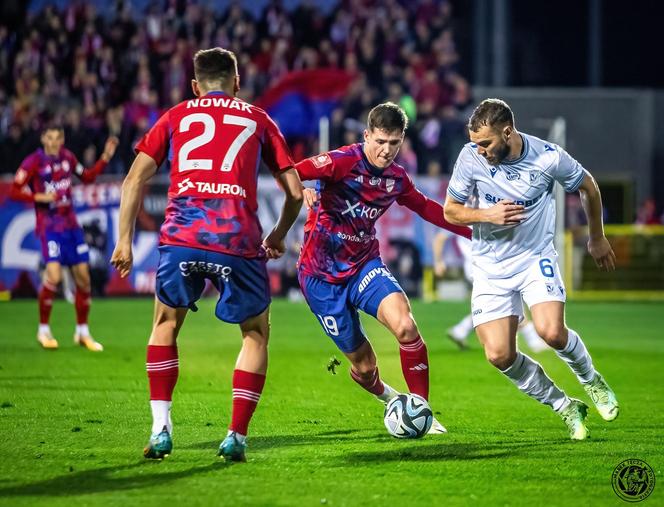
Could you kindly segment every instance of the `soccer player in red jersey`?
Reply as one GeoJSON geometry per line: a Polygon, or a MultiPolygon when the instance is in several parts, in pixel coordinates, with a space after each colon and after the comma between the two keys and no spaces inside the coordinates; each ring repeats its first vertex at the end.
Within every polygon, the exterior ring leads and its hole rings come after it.
{"type": "MultiPolygon", "coordinates": [[[[303,245],[298,264],[298,277],[305,299],[326,333],[351,362],[350,374],[354,381],[386,403],[398,393],[380,379],[374,351],[360,323],[358,309],[376,318],[393,333],[399,343],[402,371],[410,391],[428,400],[429,391],[428,352],[412,314],[408,299],[396,280],[381,260],[378,241],[375,236],[375,222],[395,202],[409,208],[433,224],[469,238],[471,229],[453,225],[445,220],[442,206],[419,192],[403,167],[393,162],[403,141],[408,122],[404,110],[392,103],[384,103],[373,108],[369,114],[363,143],[358,143],[312,157],[297,164],[296,169],[302,180],[320,180],[320,196],[308,214],[303,245]]],[[[435,418],[430,433],[444,433],[445,429],[435,418]]],[[[309,206],[312,202],[312,194],[307,190],[306,201],[309,206]]]]}
{"type": "Polygon", "coordinates": [[[157,275],[154,322],[147,350],[147,364],[153,420],[152,435],[144,452],[145,458],[160,459],[172,452],[170,407],[179,369],[177,337],[189,309],[195,310],[207,278],[220,292],[215,315],[223,321],[239,324],[243,337],[243,344],[234,369],[232,413],[228,434],[220,445],[218,454],[231,461],[244,461],[248,426],[263,389],[267,367],[270,293],[265,258],[279,258],[285,251],[284,238],[297,217],[302,203],[302,187],[283,136],[276,125],[264,111],[235,97],[239,87],[236,56],[221,47],[198,51],[194,58],[195,79],[191,81],[195,99],[183,101],[166,112],[136,145],[137,156],[123,184],[118,241],[111,262],[125,277],[132,267],[132,240],[143,187],[165,159],[169,159],[171,180],[165,219],[160,232],[160,258],[157,275]],[[257,215],[257,174],[261,158],[271,171],[286,195],[282,213],[274,229],[261,241],[262,231],[257,215]]]}
{"type": "Polygon", "coordinates": [[[10,195],[13,199],[34,202],[36,215],[36,233],[40,240],[45,267],[42,283],[38,296],[40,317],[37,338],[44,349],[58,349],[58,344],[50,329],[49,320],[57,288],[62,279],[62,265],[70,268],[76,285],[75,300],[76,316],[75,343],[93,351],[103,351],[103,346],[91,337],[88,325],[91,297],[88,247],[84,240],[83,232],[74,214],[71,191],[73,174],[85,183],[92,183],[103,170],[116,151],[118,140],[114,137],[108,137],[100,159],[90,168],[84,168],[72,152],[64,148],[64,130],[58,126],[50,126],[45,128],[41,136],[42,147],[31,154],[22,162],[15,176],[10,195]]]}

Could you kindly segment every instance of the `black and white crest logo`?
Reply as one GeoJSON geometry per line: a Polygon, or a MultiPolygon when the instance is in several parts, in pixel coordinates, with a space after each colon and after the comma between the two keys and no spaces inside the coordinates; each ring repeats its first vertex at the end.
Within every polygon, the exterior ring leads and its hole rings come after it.
{"type": "Polygon", "coordinates": [[[538,180],[541,171],[537,170],[533,170],[529,172],[529,175],[530,183],[533,183],[538,180]]]}
{"type": "Polygon", "coordinates": [[[647,498],[653,491],[655,484],[655,475],[653,469],[644,461],[637,459],[629,459],[620,463],[614,470],[611,481],[614,491],[618,497],[625,501],[632,503],[641,501],[647,498]]]}

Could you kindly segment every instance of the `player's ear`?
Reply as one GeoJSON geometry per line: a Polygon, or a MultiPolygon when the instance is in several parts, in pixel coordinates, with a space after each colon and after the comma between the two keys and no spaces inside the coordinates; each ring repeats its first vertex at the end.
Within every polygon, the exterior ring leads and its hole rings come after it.
{"type": "Polygon", "coordinates": [[[503,128],[503,135],[506,141],[508,141],[510,137],[513,132],[513,128],[509,125],[508,125],[503,128]]]}
{"type": "Polygon", "coordinates": [[[234,84],[234,94],[236,94],[239,92],[240,88],[240,78],[239,74],[237,74],[235,75],[234,84]]]}
{"type": "Polygon", "coordinates": [[[363,135],[365,143],[369,141],[369,133],[367,129],[365,129],[363,135]]]}
{"type": "Polygon", "coordinates": [[[192,78],[191,82],[192,90],[195,97],[199,97],[200,95],[200,89],[196,80],[192,78]]]}

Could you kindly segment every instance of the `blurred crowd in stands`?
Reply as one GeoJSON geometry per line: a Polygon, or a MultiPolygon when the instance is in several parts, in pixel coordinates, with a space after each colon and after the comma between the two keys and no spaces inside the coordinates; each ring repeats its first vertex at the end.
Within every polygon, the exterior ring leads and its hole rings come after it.
{"type": "MultiPolygon", "coordinates": [[[[133,159],[133,145],[168,107],[191,96],[192,56],[200,48],[220,46],[233,50],[238,57],[242,88],[239,97],[251,102],[290,71],[326,67],[342,68],[356,76],[348,95],[330,119],[331,147],[359,140],[369,108],[386,98],[402,105],[412,122],[399,161],[412,173],[437,175],[450,172],[457,153],[466,139],[464,124],[471,98],[469,84],[459,73],[452,6],[447,0],[342,0],[328,13],[323,13],[312,1],[303,0],[293,11],[287,11],[278,0],[270,1],[257,18],[236,2],[224,10],[211,10],[193,0],[157,0],[139,12],[128,1],[117,1],[100,17],[93,3],[73,1],[63,11],[51,6],[31,15],[18,27],[0,26],[0,172],[14,172],[24,156],[39,146],[39,130],[48,122],[65,126],[66,144],[86,165],[95,161],[109,132],[122,140],[117,154],[107,172],[123,175],[133,159]]],[[[317,150],[313,135],[306,139],[290,139],[296,158],[304,158],[317,150]]]]}

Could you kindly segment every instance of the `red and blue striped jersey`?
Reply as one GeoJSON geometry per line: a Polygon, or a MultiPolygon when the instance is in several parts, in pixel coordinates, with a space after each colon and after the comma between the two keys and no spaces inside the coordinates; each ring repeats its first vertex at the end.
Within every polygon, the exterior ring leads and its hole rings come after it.
{"type": "Polygon", "coordinates": [[[261,158],[273,174],[286,170],[294,165],[287,145],[277,126],[262,109],[221,92],[214,91],[202,97],[184,101],[167,111],[140,141],[135,149],[148,155],[160,165],[167,157],[170,163],[170,183],[165,219],[160,232],[160,243],[209,250],[251,258],[261,256],[262,229],[257,216],[257,178],[261,158]]]}
{"type": "Polygon", "coordinates": [[[72,175],[76,175],[83,183],[91,183],[108,164],[100,159],[92,168],[86,169],[79,162],[74,154],[63,147],[56,156],[47,155],[41,147],[31,154],[21,163],[15,176],[10,196],[15,199],[34,203],[36,215],[36,234],[41,235],[47,232],[62,232],[79,227],[73,208],[72,195],[72,175]],[[35,193],[52,193],[56,195],[54,201],[49,203],[34,202],[34,197],[35,193]]]}
{"type": "Polygon", "coordinates": [[[363,151],[363,143],[356,143],[301,161],[295,166],[301,180],[320,180],[320,200],[309,213],[305,226],[305,234],[298,265],[305,274],[334,283],[341,283],[358,272],[365,263],[379,256],[379,245],[376,236],[375,222],[395,202],[409,208],[431,222],[459,234],[469,237],[470,229],[451,225],[444,219],[442,206],[422,194],[416,187],[404,168],[394,162],[384,169],[377,168],[370,164],[363,151]]]}

